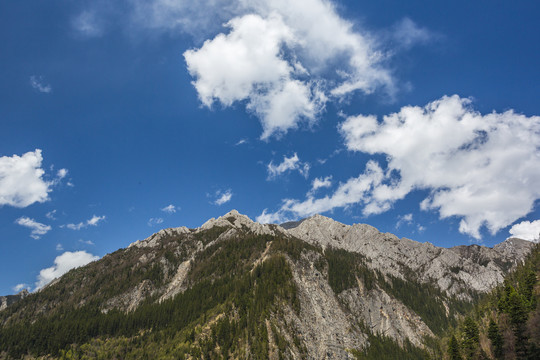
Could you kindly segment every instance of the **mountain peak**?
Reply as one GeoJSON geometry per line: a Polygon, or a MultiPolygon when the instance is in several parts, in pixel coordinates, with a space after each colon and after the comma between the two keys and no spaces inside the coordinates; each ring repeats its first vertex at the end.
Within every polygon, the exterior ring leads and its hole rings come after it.
{"type": "Polygon", "coordinates": [[[275,234],[274,230],[272,229],[270,225],[265,225],[257,223],[252,220],[246,215],[240,213],[234,209],[224,215],[220,217],[216,218],[212,218],[204,223],[197,231],[202,231],[207,230],[216,226],[228,227],[232,226],[233,228],[240,229],[248,229],[256,234],[275,234]]]}

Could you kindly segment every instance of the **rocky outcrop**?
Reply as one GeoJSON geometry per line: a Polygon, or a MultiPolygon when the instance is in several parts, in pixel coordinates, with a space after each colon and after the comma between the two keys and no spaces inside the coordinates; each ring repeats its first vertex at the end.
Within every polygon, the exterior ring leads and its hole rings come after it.
{"type": "Polygon", "coordinates": [[[305,241],[325,248],[329,246],[359,253],[371,260],[370,265],[373,269],[402,278],[406,271],[411,271],[417,274],[419,280],[426,282],[436,282],[440,289],[458,297],[467,297],[464,293],[468,290],[483,292],[488,291],[501,282],[510,267],[523,259],[532,247],[531,243],[517,239],[510,239],[492,248],[480,247],[476,245],[455,247],[450,249],[436,247],[430,243],[421,243],[405,238],[401,238],[389,233],[381,233],[374,227],[364,224],[346,225],[320,215],[315,215],[300,222],[294,227],[289,226],[288,230],[282,229],[287,233],[305,241]]]}
{"type": "Polygon", "coordinates": [[[25,297],[29,295],[28,289],[24,289],[15,295],[0,296],[0,311],[4,310],[4,309],[20,300],[24,299],[25,297]]]}

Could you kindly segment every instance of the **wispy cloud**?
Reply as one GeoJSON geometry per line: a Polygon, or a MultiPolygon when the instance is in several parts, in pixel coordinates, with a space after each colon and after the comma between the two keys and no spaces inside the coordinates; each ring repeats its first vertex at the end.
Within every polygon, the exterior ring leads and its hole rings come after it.
{"type": "Polygon", "coordinates": [[[233,194],[231,190],[229,189],[225,191],[218,190],[215,195],[216,195],[216,200],[213,202],[214,204],[219,206],[224,204],[228,202],[232,199],[233,194]]]}
{"type": "Polygon", "coordinates": [[[30,80],[30,85],[36,90],[41,93],[47,93],[47,94],[52,92],[52,88],[50,84],[47,84],[44,80],[42,76],[31,75],[30,80]]]}
{"type": "Polygon", "coordinates": [[[27,284],[23,283],[15,285],[13,288],[12,288],[15,293],[18,293],[24,289],[28,289],[30,287],[27,284]]]}
{"type": "Polygon", "coordinates": [[[85,37],[98,37],[103,35],[103,24],[99,15],[94,11],[84,11],[72,19],[72,26],[75,31],[79,34],[85,37]]]}
{"type": "Polygon", "coordinates": [[[40,223],[35,221],[35,220],[28,217],[20,217],[14,222],[17,224],[31,229],[31,234],[30,236],[35,239],[39,239],[42,236],[49,232],[52,228],[51,226],[40,223]]]}
{"type": "Polygon", "coordinates": [[[287,172],[292,171],[297,171],[306,178],[309,176],[310,165],[307,163],[301,162],[296,152],[294,155],[290,157],[284,156],[282,162],[275,166],[272,161],[267,165],[268,179],[271,180],[287,172]]]}
{"type": "Polygon", "coordinates": [[[315,178],[312,182],[312,186],[308,194],[308,195],[313,194],[318,190],[322,188],[328,188],[332,186],[332,176],[328,176],[324,178],[315,178]]]}
{"type": "Polygon", "coordinates": [[[52,220],[56,220],[55,215],[57,211],[58,210],[52,210],[48,212],[47,212],[45,216],[49,219],[52,220]]]}
{"type": "Polygon", "coordinates": [[[104,216],[99,216],[93,215],[93,217],[87,221],[76,224],[70,223],[72,224],[66,224],[65,227],[72,230],[79,230],[83,228],[86,228],[90,226],[97,226],[99,222],[100,222],[106,219],[107,218],[103,215],[104,216]]]}
{"type": "Polygon", "coordinates": [[[150,218],[147,223],[147,225],[151,227],[154,226],[161,224],[164,222],[163,218],[150,218]]]}
{"type": "Polygon", "coordinates": [[[78,242],[84,244],[93,246],[94,245],[96,244],[90,240],[79,239],[78,242]]]}
{"type": "Polygon", "coordinates": [[[168,205],[160,210],[166,213],[171,214],[178,212],[177,211],[181,209],[180,208],[172,204],[168,205]]]}

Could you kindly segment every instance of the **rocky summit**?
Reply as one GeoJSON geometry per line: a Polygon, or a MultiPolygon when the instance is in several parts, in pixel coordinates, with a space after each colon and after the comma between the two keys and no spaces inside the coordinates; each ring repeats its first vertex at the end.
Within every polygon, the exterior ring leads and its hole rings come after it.
{"type": "Polygon", "coordinates": [[[0,297],[0,358],[118,358],[207,359],[230,358],[261,359],[344,359],[367,358],[422,359],[433,355],[432,340],[454,325],[476,300],[502,282],[505,276],[527,256],[534,244],[518,239],[510,239],[492,248],[474,245],[447,249],[381,232],[366,224],[345,225],[320,215],[284,225],[259,224],[234,210],[195,229],[183,227],[164,229],[144,240],[137,241],[86,266],[74,269],[37,292],[16,298],[0,297]],[[386,355],[372,355],[383,348],[386,355]]]}

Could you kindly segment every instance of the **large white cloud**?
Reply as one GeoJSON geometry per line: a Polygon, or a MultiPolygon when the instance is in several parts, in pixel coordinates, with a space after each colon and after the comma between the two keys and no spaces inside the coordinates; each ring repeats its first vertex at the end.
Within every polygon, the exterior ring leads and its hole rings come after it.
{"type": "Polygon", "coordinates": [[[51,230],[52,230],[52,227],[35,221],[36,220],[26,217],[20,217],[14,222],[17,224],[31,229],[31,234],[30,236],[35,239],[39,239],[42,235],[44,235],[51,230]]]}
{"type": "Polygon", "coordinates": [[[349,150],[385,154],[388,160],[387,175],[393,182],[379,185],[373,192],[374,213],[379,205],[383,209],[415,189],[427,189],[431,194],[420,204],[423,209],[437,209],[442,217],[461,216],[460,231],[480,239],[480,229],[484,224],[492,234],[530,212],[536,199],[540,198],[540,152],[538,147],[540,143],[540,116],[529,117],[510,111],[483,115],[470,108],[471,100],[454,95],[446,96],[423,107],[405,106],[399,112],[384,117],[382,123],[378,123],[374,116],[361,116],[348,118],[340,127],[349,150]]]}
{"type": "Polygon", "coordinates": [[[99,259],[99,257],[84,251],[71,252],[67,251],[55,258],[53,266],[41,270],[37,278],[35,285],[36,286],[35,290],[39,290],[55,279],[58,278],[72,269],[86,265],[91,262],[99,259]]]}
{"type": "Polygon", "coordinates": [[[538,242],[540,239],[540,220],[533,221],[523,221],[519,223],[514,225],[510,228],[509,233],[514,237],[519,238],[525,240],[538,242]]]}
{"type": "MultiPolygon", "coordinates": [[[[199,48],[186,51],[184,55],[190,73],[195,79],[193,83],[203,104],[209,107],[216,101],[226,107],[240,101],[245,101],[247,109],[253,112],[261,121],[263,128],[262,138],[266,139],[273,135],[280,135],[298,126],[301,121],[314,122],[323,110],[329,97],[341,97],[358,90],[368,94],[381,87],[392,93],[394,85],[390,72],[381,65],[385,56],[379,52],[371,35],[354,29],[352,24],[339,16],[331,2],[323,0],[284,1],[280,0],[256,1],[238,1],[232,12],[238,14],[226,23],[228,34],[222,33],[207,41],[199,48]]],[[[170,3],[161,0],[158,8],[162,9],[170,3]]]]}
{"type": "Polygon", "coordinates": [[[5,205],[9,205],[22,208],[37,202],[41,203],[48,200],[48,194],[51,190],[50,188],[53,183],[44,180],[42,176],[46,173],[41,167],[43,159],[41,149],[36,149],[35,151],[26,153],[21,156],[15,155],[10,157],[6,156],[0,157],[0,206],[5,205]]]}
{"type": "Polygon", "coordinates": [[[305,201],[286,200],[276,214],[282,216],[304,216],[354,204],[363,205],[363,215],[385,212],[398,200],[415,190],[429,190],[429,195],[420,205],[423,210],[437,210],[441,218],[461,217],[459,231],[478,239],[483,225],[493,234],[532,211],[536,200],[540,198],[540,117],[517,114],[511,110],[501,113],[480,114],[472,109],[470,99],[453,96],[446,96],[423,107],[405,106],[397,113],[385,116],[380,123],[375,116],[362,116],[350,117],[340,125],[340,129],[349,150],[373,154],[384,154],[387,159],[386,169],[381,168],[379,164],[372,163],[369,171],[340,185],[333,195],[317,199],[309,196],[305,201]]]}

